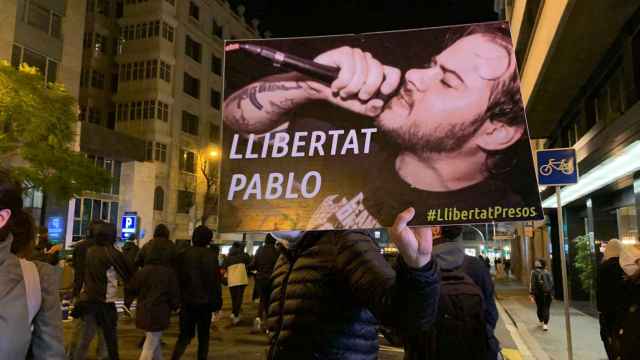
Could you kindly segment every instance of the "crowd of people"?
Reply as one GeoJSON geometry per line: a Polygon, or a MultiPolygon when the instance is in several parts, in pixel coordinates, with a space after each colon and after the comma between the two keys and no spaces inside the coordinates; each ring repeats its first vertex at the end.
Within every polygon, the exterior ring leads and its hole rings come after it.
{"type": "MultiPolygon", "coordinates": [[[[399,214],[389,234],[401,253],[393,265],[383,257],[367,231],[334,231],[280,232],[268,234],[263,245],[252,258],[246,253],[242,242],[235,242],[225,259],[220,259],[220,248],[212,244],[213,232],[205,226],[198,226],[193,232],[191,246],[179,248],[170,239],[169,229],[161,224],[156,227],[152,238],[140,250],[133,238],[120,250],[115,247],[116,225],[99,221],[90,224],[86,239],[76,243],[73,250],[73,330],[65,351],[59,291],[60,269],[45,251],[35,251],[36,225],[22,207],[21,185],[0,170],[0,325],[0,352],[6,359],[85,359],[92,339],[97,338],[96,356],[100,359],[119,359],[116,299],[119,283],[124,284],[126,311],[130,312],[136,298],[135,324],[144,334],[139,359],[161,359],[162,333],[168,329],[173,312],[179,311],[179,334],[171,359],[180,359],[194,337],[198,336],[197,359],[208,358],[210,329],[214,316],[222,307],[223,284],[228,287],[232,303],[231,324],[239,323],[244,292],[249,282],[249,274],[255,273],[255,293],[259,300],[258,312],[254,321],[256,329],[269,335],[268,359],[376,359],[378,351],[378,330],[381,325],[397,334],[407,359],[500,359],[500,345],[494,333],[498,317],[491,273],[482,259],[465,255],[460,226],[441,227],[437,232],[428,227],[409,228],[407,224],[416,213],[410,208],[399,214]],[[461,338],[467,339],[464,347],[458,346],[461,338]]],[[[623,246],[618,240],[610,240],[599,270],[597,300],[604,346],[611,359],[632,359],[640,330],[640,246],[623,246]]],[[[537,306],[541,326],[547,331],[554,282],[543,260],[537,260],[530,281],[530,293],[537,306]]]]}

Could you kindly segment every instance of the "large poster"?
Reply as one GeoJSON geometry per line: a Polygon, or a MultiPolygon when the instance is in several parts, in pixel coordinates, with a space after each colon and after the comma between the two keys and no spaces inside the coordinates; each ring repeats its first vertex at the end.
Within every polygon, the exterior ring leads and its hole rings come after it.
{"type": "Polygon", "coordinates": [[[225,43],[224,97],[219,232],[326,229],[375,228],[392,225],[397,214],[408,207],[414,207],[416,214],[409,225],[480,223],[539,219],[543,217],[532,159],[514,52],[507,22],[491,23],[356,35],[303,38],[230,41],[225,43]]]}

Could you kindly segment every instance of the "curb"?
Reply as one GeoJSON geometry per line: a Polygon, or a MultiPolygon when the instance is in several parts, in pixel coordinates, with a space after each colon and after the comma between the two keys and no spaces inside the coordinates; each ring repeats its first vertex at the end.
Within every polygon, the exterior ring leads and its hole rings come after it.
{"type": "Polygon", "coordinates": [[[510,313],[499,299],[496,303],[500,314],[503,318],[507,318],[511,321],[505,321],[505,325],[521,353],[524,360],[551,360],[549,356],[542,349],[538,342],[528,331],[525,327],[519,327],[518,325],[519,319],[515,315],[510,313]]]}

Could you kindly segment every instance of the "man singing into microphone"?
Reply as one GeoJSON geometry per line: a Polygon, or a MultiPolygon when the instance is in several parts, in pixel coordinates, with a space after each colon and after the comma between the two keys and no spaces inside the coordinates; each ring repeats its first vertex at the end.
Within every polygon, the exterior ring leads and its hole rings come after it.
{"type": "MultiPolygon", "coordinates": [[[[423,67],[409,69],[403,75],[398,68],[380,62],[371,53],[350,47],[340,47],[319,54],[314,61],[339,68],[338,78],[327,86],[297,73],[270,76],[240,89],[226,99],[224,117],[226,125],[241,133],[261,134],[286,127],[294,128],[310,121],[301,111],[308,103],[327,102],[347,111],[373,118],[375,126],[394,141],[398,146],[391,151],[378,148],[383,166],[368,166],[371,182],[359,195],[365,210],[380,223],[390,222],[380,219],[391,219],[409,203],[416,204],[417,214],[423,214],[431,208],[488,208],[497,204],[506,208],[522,207],[524,199],[500,176],[517,170],[517,149],[527,147],[524,116],[514,52],[507,28],[501,22],[473,26],[457,36],[442,52],[430,59],[426,59],[423,67]],[[387,103],[380,99],[381,95],[395,94],[387,103]]],[[[309,223],[312,227],[325,228],[362,227],[362,224],[345,224],[335,220],[335,214],[345,203],[328,196],[322,203],[309,223]]]]}

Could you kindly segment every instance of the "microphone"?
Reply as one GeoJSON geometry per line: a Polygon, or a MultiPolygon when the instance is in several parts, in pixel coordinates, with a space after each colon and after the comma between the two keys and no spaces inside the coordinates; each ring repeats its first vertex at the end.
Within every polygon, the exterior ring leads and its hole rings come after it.
{"type": "MultiPolygon", "coordinates": [[[[272,62],[275,67],[280,67],[306,75],[313,79],[321,82],[328,86],[337,78],[340,70],[339,68],[318,63],[314,61],[276,50],[268,47],[251,44],[236,44],[225,45],[225,51],[231,51],[241,49],[253,54],[264,58],[272,62]]],[[[379,92],[375,94],[373,98],[382,100],[385,103],[391,99],[397,90],[390,94],[386,95],[379,92]]]]}

